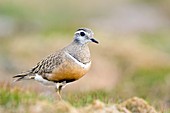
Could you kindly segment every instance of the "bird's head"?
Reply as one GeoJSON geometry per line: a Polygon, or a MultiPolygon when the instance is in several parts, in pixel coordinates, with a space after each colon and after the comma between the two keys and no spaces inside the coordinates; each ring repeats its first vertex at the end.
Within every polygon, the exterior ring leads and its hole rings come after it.
{"type": "Polygon", "coordinates": [[[93,36],[94,34],[92,30],[87,28],[80,28],[75,32],[74,37],[74,41],[76,41],[78,43],[82,44],[86,44],[90,42],[93,42],[98,44],[99,42],[96,40],[95,40],[93,36]]]}

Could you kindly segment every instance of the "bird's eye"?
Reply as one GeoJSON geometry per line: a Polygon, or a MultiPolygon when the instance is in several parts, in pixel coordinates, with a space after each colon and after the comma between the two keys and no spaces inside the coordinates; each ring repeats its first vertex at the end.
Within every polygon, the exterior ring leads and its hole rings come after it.
{"type": "Polygon", "coordinates": [[[81,37],[82,36],[85,36],[85,33],[84,32],[80,32],[81,37]]]}

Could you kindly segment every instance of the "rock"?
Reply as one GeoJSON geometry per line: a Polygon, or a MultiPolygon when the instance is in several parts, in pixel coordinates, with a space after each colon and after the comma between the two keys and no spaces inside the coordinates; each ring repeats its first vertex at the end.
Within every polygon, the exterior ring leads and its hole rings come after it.
{"type": "Polygon", "coordinates": [[[86,107],[83,107],[79,109],[79,113],[132,113],[129,111],[125,108],[119,108],[115,105],[107,105],[102,102],[98,100],[95,100],[94,102],[86,107]]]}
{"type": "Polygon", "coordinates": [[[144,100],[140,98],[136,97],[132,97],[134,98],[131,98],[125,101],[118,106],[124,107],[133,113],[159,113],[157,111],[144,100]]]}

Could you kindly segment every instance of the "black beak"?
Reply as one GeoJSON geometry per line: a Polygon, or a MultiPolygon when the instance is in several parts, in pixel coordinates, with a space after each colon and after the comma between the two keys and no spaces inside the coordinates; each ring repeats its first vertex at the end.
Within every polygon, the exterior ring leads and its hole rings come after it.
{"type": "Polygon", "coordinates": [[[99,42],[93,38],[89,39],[93,42],[98,44],[99,42]]]}

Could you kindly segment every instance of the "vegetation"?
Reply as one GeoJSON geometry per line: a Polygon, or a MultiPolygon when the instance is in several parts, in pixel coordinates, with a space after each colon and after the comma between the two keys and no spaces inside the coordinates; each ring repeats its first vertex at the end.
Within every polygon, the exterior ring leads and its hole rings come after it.
{"type": "Polygon", "coordinates": [[[120,2],[107,0],[103,2],[101,1],[87,1],[87,3],[75,0],[75,2],[69,1],[43,1],[39,0],[35,1],[17,1],[5,0],[0,2],[0,86],[0,112],[14,113],[17,112],[26,112],[39,113],[41,110],[47,113],[55,111],[56,103],[56,98],[50,88],[44,90],[43,87],[31,81],[24,81],[16,84],[12,84],[12,76],[20,72],[28,69],[45,56],[68,44],[72,39],[74,31],[80,27],[89,27],[95,32],[95,36],[99,40],[100,44],[99,46],[94,45],[90,48],[91,50],[93,63],[91,71],[83,78],[79,81],[65,88],[63,92],[63,97],[70,109],[80,109],[88,106],[96,100],[102,101],[101,106],[105,105],[122,104],[127,99],[134,97],[138,97],[142,98],[152,105],[157,110],[163,112],[170,113],[170,89],[169,91],[170,83],[170,32],[169,28],[170,8],[165,6],[169,4],[169,0],[153,0],[149,1],[145,0],[128,0],[125,2],[120,2]],[[44,109],[44,106],[48,106],[49,109],[44,109]],[[50,92],[50,94],[45,94],[50,92]]]}

